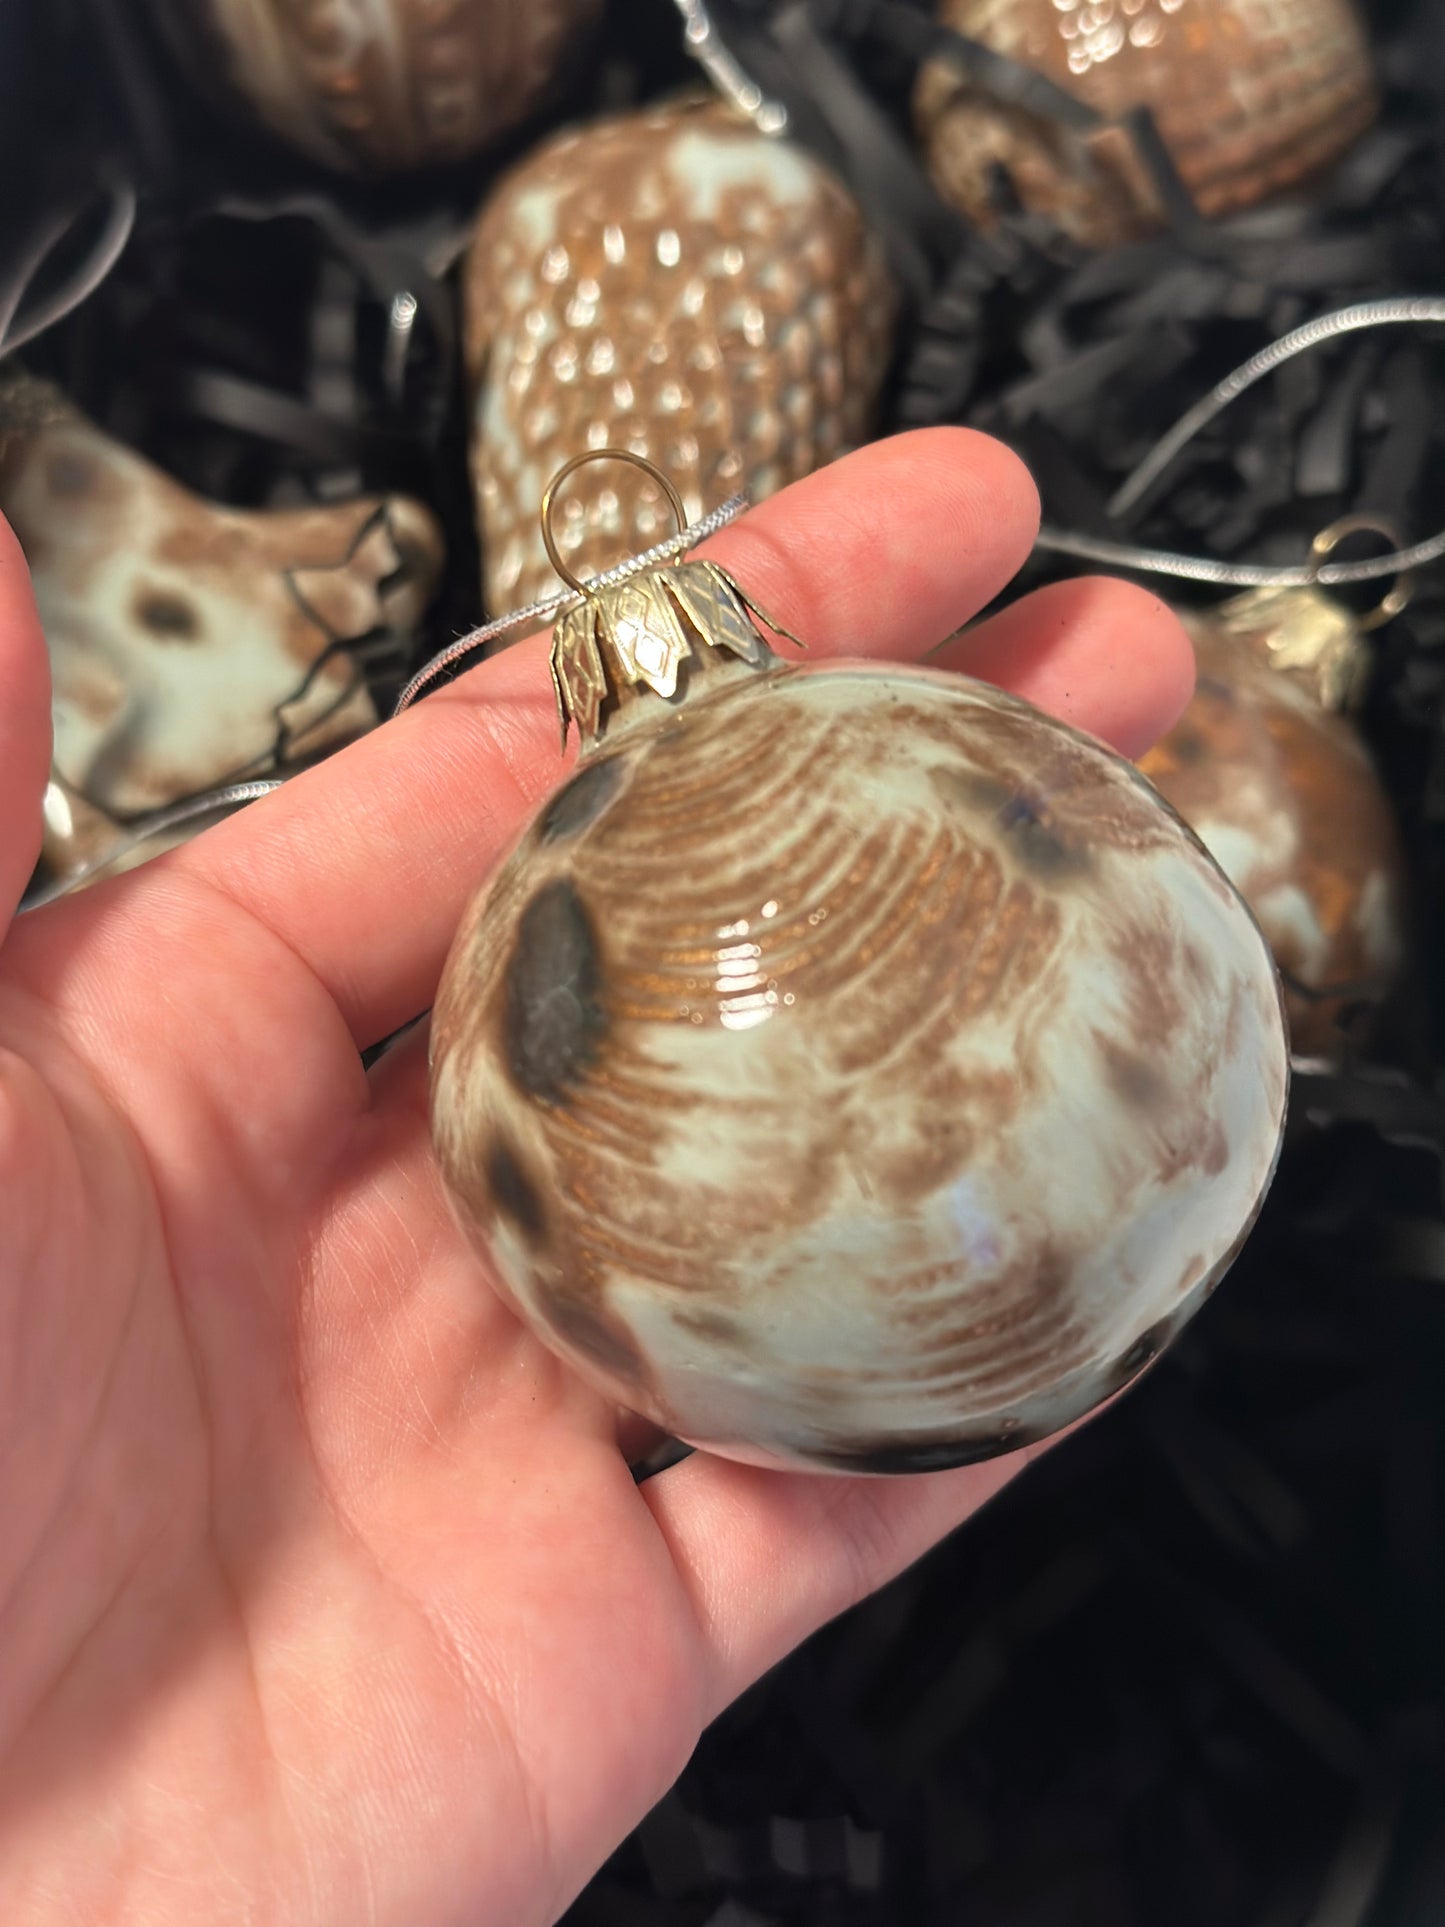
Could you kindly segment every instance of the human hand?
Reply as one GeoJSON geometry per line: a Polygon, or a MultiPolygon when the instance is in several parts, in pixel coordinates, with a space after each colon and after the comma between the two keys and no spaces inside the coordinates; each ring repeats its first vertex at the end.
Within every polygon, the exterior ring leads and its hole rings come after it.
{"type": "MultiPolygon", "coordinates": [[[[872,1482],[767,1472],[696,1455],[638,1487],[619,1445],[619,1415],[534,1342],[494,1296],[446,1210],[428,1146],[424,1041],[414,1034],[364,1074],[359,1054],[427,1007],[464,902],[562,770],[542,642],[498,656],[371,736],[181,849],[12,924],[0,955],[0,1916],[6,1923],[231,1921],[527,1927],[551,1921],[681,1769],[703,1725],[809,1631],[899,1571],[1009,1481],[1029,1454],[929,1476],[872,1482]]],[[[922,656],[994,596],[1028,555],[1038,516],[1032,484],[1007,451],[968,430],[913,433],[863,450],[763,504],[708,547],[820,655],[922,656]]],[[[1003,683],[1134,755],[1168,725],[1187,699],[1193,663],[1181,628],[1154,598],[1118,584],[1086,580],[1038,591],[931,658],[1003,683]]],[[[12,911],[35,860],[48,751],[46,658],[18,557],[8,536],[0,551],[0,914],[12,911]]]]}

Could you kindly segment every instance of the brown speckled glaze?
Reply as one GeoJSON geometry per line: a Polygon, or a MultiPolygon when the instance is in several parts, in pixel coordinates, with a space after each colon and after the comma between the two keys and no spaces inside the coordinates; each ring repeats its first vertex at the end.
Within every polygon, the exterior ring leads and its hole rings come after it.
{"type": "MultiPolygon", "coordinates": [[[[758,500],[867,438],[889,353],[894,303],[884,265],[853,200],[828,171],[802,149],[760,134],[721,102],[687,100],[589,125],[548,143],[504,180],[482,213],[466,272],[467,352],[475,390],[472,464],[489,608],[505,613],[558,588],[537,532],[536,503],[562,461],[583,448],[620,445],[653,459],[671,476],[694,519],[744,487],[758,500]]],[[[620,470],[603,489],[563,496],[556,525],[562,554],[601,569],[651,545],[671,529],[667,507],[652,482],[620,470]]]]}
{"type": "Polygon", "coordinates": [[[1293,590],[1273,599],[1243,596],[1211,616],[1186,616],[1200,666],[1195,698],[1174,730],[1142,760],[1141,768],[1205,842],[1254,910],[1284,974],[1292,1042],[1303,1055],[1332,1055],[1359,1025],[1361,1009],[1386,994],[1403,955],[1403,883],[1397,834],[1390,807],[1358,733],[1349,721],[1321,706],[1307,677],[1271,668],[1268,649],[1291,604],[1327,622],[1354,627],[1344,609],[1316,591],[1293,590]]]}
{"type": "Polygon", "coordinates": [[[404,628],[420,614],[440,568],[443,538],[428,510],[404,497],[385,496],[307,510],[237,511],[198,498],[73,410],[54,390],[23,378],[0,386],[0,504],[27,556],[51,656],[56,773],[93,811],[61,809],[67,790],[58,790],[47,857],[62,875],[94,850],[105,820],[139,815],[271,765],[279,736],[289,757],[317,753],[364,732],[377,718],[356,664],[340,646],[384,626],[404,628]]]}
{"type": "Polygon", "coordinates": [[[1288,1068],[1276,974],[1256,925],[1214,863],[1129,764],[1009,696],[942,673],[859,665],[751,670],[734,661],[679,703],[642,698],[549,803],[466,915],[444,975],[433,1019],[433,1132],[460,1219],[521,1314],[592,1382],[677,1435],[743,1460],[892,1473],[960,1463],[1051,1433],[1120,1387],[1152,1359],[1210,1291],[1252,1220],[1271,1176],[1283,1122],[1288,1068]]]}
{"type": "Polygon", "coordinates": [[[455,161],[479,150],[539,106],[572,42],[592,28],[602,0],[152,0],[153,9],[187,66],[204,86],[216,69],[273,131],[332,168],[366,172],[394,171],[455,161]]]}
{"type": "MultiPolygon", "coordinates": [[[[958,31],[1034,68],[1116,122],[1136,106],[1147,106],[1201,212],[1215,217],[1247,207],[1300,181],[1338,156],[1373,118],[1376,100],[1368,43],[1351,0],[942,0],[938,16],[958,31]]],[[[955,72],[935,62],[920,78],[915,108],[931,174],[944,195],[983,226],[991,221],[991,169],[1002,164],[1025,206],[1050,216],[1085,244],[1101,246],[1131,238],[1157,224],[1160,212],[1121,135],[1111,130],[1079,141],[1044,121],[965,86],[955,72]]]]}

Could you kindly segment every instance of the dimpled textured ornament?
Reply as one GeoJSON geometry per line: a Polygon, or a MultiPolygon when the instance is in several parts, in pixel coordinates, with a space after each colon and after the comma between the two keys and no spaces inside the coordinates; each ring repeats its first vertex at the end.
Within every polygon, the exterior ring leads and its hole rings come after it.
{"type": "MultiPolygon", "coordinates": [[[[509,610],[555,588],[532,508],[560,463],[577,448],[620,445],[660,463],[678,484],[690,514],[701,516],[742,487],[758,500],[867,438],[889,354],[894,303],[884,264],[853,199],[824,167],[799,147],[765,136],[720,101],[690,99],[586,126],[546,145],[506,178],[484,210],[470,255],[466,284],[468,357],[475,386],[472,462],[488,607],[509,610]]],[[[606,566],[651,545],[667,531],[667,505],[646,477],[624,472],[587,503],[570,499],[558,534],[562,551],[606,566]]]]}
{"type": "Polygon", "coordinates": [[[1050,1434],[1126,1384],[1169,1341],[1222,1275],[1256,1214],[1278,1153],[1289,1076],[1277,976],[1256,924],[1212,859],[1129,763],[995,688],[935,671],[853,663],[801,668],[775,657],[753,617],[776,629],[715,564],[674,560],[594,591],[566,609],[554,630],[553,665],[563,716],[578,724],[583,758],[467,910],[440,984],[432,1031],[432,1122],[441,1168],[461,1222],[519,1315],[596,1387],[683,1439],[753,1463],[898,1473],[965,1462],[1050,1434]]]}
{"type": "Polygon", "coordinates": [[[569,46],[599,15],[601,0],[152,0],[153,11],[189,71],[205,81],[216,71],[270,129],[317,160],[339,171],[386,172],[452,162],[473,154],[526,117],[542,101],[569,46]]]}
{"type": "Polygon", "coordinates": [[[356,737],[377,720],[358,666],[342,646],[385,628],[404,630],[421,614],[441,567],[441,531],[426,508],[401,496],[380,496],[298,510],[242,511],[202,500],[95,426],[49,386],[23,377],[0,385],[0,503],[27,556],[51,657],[55,776],[47,819],[47,859],[59,874],[93,857],[113,821],[152,811],[286,758],[308,756],[356,737]]]}
{"type": "Polygon", "coordinates": [[[1284,979],[1292,1043],[1301,1054],[1334,1056],[1365,1006],[1384,997],[1403,956],[1403,881],[1394,818],[1362,740],[1338,709],[1350,701],[1364,654],[1360,626],[1345,605],[1315,587],[1251,590],[1208,614],[1183,617],[1196,647],[1200,675],[1191,705],[1173,731],[1142,760],[1141,768],[1201,837],[1248,901],[1272,947],[1284,979]]]}
{"type": "MultiPolygon", "coordinates": [[[[1368,46],[1351,0],[942,0],[938,16],[952,28],[1039,71],[1115,123],[1135,107],[1146,106],[1200,212],[1212,218],[1242,209],[1301,181],[1337,157],[1370,121],[1377,105],[1368,46]]],[[[968,86],[954,70],[936,61],[920,77],[915,108],[930,171],[943,195],[984,226],[992,221],[992,169],[1002,165],[1025,207],[1050,217],[1084,244],[1103,247],[1158,226],[1162,212],[1118,128],[1106,128],[1083,139],[968,86]]]]}

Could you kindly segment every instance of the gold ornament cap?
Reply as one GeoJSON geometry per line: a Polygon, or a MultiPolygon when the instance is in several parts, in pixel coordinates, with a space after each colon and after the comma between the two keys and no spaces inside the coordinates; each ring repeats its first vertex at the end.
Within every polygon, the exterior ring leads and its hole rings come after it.
{"type": "Polygon", "coordinates": [[[705,651],[720,652],[756,671],[777,660],[763,633],[764,627],[805,645],[758,606],[732,576],[716,562],[681,560],[688,538],[686,513],[678,492],[660,468],[630,449],[608,447],[586,451],[563,464],[544,492],[541,508],[542,539],[553,568],[579,599],[559,613],[554,629],[550,666],[564,746],[569,727],[575,723],[584,752],[599,743],[611,719],[646,689],[667,701],[676,700],[685,664],[706,661],[705,651]],[[561,557],[552,525],[558,488],[576,469],[599,460],[620,460],[641,469],[662,489],[677,519],[677,559],[646,567],[616,570],[597,580],[580,580],[561,557]]]}
{"type": "MultiPolygon", "coordinates": [[[[1213,612],[1212,619],[1224,633],[1253,646],[1268,664],[1306,688],[1323,708],[1333,711],[1354,711],[1363,699],[1372,658],[1365,636],[1400,614],[1413,594],[1414,575],[1404,571],[1375,608],[1359,615],[1319,584],[1255,588],[1232,598],[1213,612]]],[[[1385,518],[1369,514],[1351,514],[1336,521],[1313,538],[1310,559],[1317,570],[1347,535],[1362,532],[1380,533],[1398,550],[1402,545],[1398,531],[1385,518]]]]}

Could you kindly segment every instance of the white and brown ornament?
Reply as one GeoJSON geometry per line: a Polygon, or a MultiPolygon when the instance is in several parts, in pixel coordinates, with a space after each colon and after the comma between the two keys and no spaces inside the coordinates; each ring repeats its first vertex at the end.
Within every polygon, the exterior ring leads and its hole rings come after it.
{"type": "Polygon", "coordinates": [[[934,671],[851,662],[800,669],[773,656],[738,585],[709,563],[654,568],[573,608],[556,627],[553,668],[562,711],[580,724],[584,758],[467,910],[438,991],[431,1034],[433,1138],[460,1221],[520,1316],[596,1387],[679,1437],[743,1460],[845,1472],[913,1472],[986,1456],[1053,1432],[1136,1377],[1190,1317],[1231,1262],[1270,1182],[1289,1082],[1278,980],[1259,928],[1201,844],[1121,757],[993,688],[934,671]]]}
{"type": "MultiPolygon", "coordinates": [[[[507,176],[483,211],[466,269],[467,352],[474,389],[472,462],[488,606],[502,614],[557,588],[536,523],[535,505],[556,468],[579,449],[619,446],[655,460],[673,477],[694,520],[743,488],[757,500],[833,459],[870,433],[891,344],[894,298],[885,266],[854,200],[825,167],[797,146],[765,136],[720,101],[688,99],[589,125],[558,137],[507,176]]],[[[564,504],[557,534],[562,551],[601,569],[650,545],[668,528],[667,507],[653,483],[627,469],[587,499],[564,504]]]]}
{"type": "Polygon", "coordinates": [[[204,86],[218,71],[230,91],[274,132],[317,160],[340,171],[387,172],[455,162],[475,153],[520,122],[541,104],[569,50],[601,14],[601,0],[151,0],[153,11],[188,71],[204,86]]]}
{"type": "Polygon", "coordinates": [[[47,821],[46,864],[63,875],[96,856],[117,824],[274,765],[278,747],[290,759],[316,755],[366,731],[378,718],[358,666],[343,646],[386,628],[403,633],[421,616],[444,555],[440,529],[428,509],[404,496],[373,496],[334,506],[274,511],[241,511],[201,499],[98,428],[49,386],[22,377],[0,386],[0,504],[27,556],[51,658],[55,780],[47,821]]]}
{"type": "Polygon", "coordinates": [[[1085,245],[1104,246],[1134,238],[1161,224],[1164,211],[1118,123],[1133,109],[1145,106],[1200,212],[1212,218],[1240,210],[1303,181],[1339,156],[1372,120],[1377,100],[1368,41],[1352,0],[940,0],[939,17],[952,29],[1034,69],[1102,114],[1109,125],[1083,138],[971,86],[941,59],[924,68],[914,106],[930,173],[944,196],[980,226],[993,225],[995,168],[1003,168],[1025,208],[1049,217],[1085,245]]]}
{"type": "Polygon", "coordinates": [[[1183,615],[1199,660],[1195,697],[1175,729],[1142,760],[1141,769],[1201,837],[1249,903],[1274,951],[1284,979],[1293,1046],[1304,1055],[1333,1054],[1362,1029],[1362,1018],[1387,994],[1404,955],[1404,895],[1401,856],[1393,814],[1359,732],[1341,711],[1357,685],[1363,644],[1358,624],[1342,603],[1317,588],[1248,591],[1209,613],[1183,615]]]}

